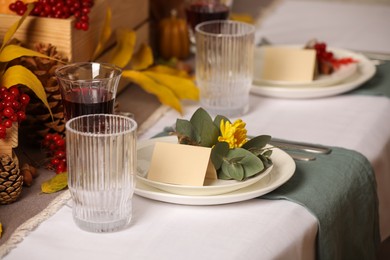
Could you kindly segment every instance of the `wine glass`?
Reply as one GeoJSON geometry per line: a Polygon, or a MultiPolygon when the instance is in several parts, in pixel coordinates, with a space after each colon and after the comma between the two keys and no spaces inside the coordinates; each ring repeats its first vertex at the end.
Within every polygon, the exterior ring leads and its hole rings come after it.
{"type": "Polygon", "coordinates": [[[195,39],[194,34],[196,25],[202,22],[214,20],[227,20],[229,16],[230,8],[230,1],[224,0],[185,0],[185,10],[187,22],[189,26],[190,37],[191,43],[195,44],[195,39]]]}

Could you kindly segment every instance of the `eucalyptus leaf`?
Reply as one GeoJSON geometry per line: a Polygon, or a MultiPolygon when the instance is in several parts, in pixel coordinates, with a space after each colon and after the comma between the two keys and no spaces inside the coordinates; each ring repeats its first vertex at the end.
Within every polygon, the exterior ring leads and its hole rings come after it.
{"type": "Polygon", "coordinates": [[[245,157],[246,156],[243,156],[239,157],[235,157],[228,160],[230,164],[231,163],[240,163],[245,157]]]}
{"type": "Polygon", "coordinates": [[[200,145],[206,147],[211,147],[215,145],[217,143],[219,134],[219,129],[211,122],[210,124],[209,121],[205,121],[200,131],[200,145]]]}
{"type": "Polygon", "coordinates": [[[262,148],[266,146],[269,142],[271,140],[271,136],[267,135],[261,135],[256,137],[255,137],[246,142],[242,147],[243,148],[249,150],[256,148],[262,148]]]}
{"type": "Polygon", "coordinates": [[[217,142],[214,147],[213,146],[211,153],[211,157],[210,155],[213,164],[216,170],[220,169],[221,165],[222,165],[223,159],[227,154],[229,151],[229,147],[228,143],[224,142],[217,142]]]}
{"type": "Polygon", "coordinates": [[[240,164],[243,166],[244,170],[245,178],[248,178],[257,174],[263,170],[264,169],[264,165],[261,159],[249,151],[242,148],[236,148],[234,149],[229,151],[229,152],[226,157],[227,160],[230,160],[234,158],[239,158],[244,157],[240,160],[240,164]]]}
{"type": "Polygon", "coordinates": [[[258,158],[263,162],[264,168],[264,169],[268,168],[273,164],[271,159],[268,157],[261,155],[259,155],[258,158]]]}
{"type": "Polygon", "coordinates": [[[198,108],[194,113],[191,118],[190,121],[194,126],[198,126],[203,125],[204,122],[212,122],[212,118],[211,117],[207,112],[207,111],[202,108],[198,108]]]}
{"type": "Polygon", "coordinates": [[[216,127],[213,122],[211,117],[207,112],[207,111],[202,108],[198,108],[192,116],[190,120],[191,123],[194,127],[198,137],[199,137],[198,142],[201,146],[210,147],[211,147],[216,144],[219,134],[219,128],[216,127]]]}
{"type": "Polygon", "coordinates": [[[228,176],[236,180],[241,181],[245,178],[244,168],[243,168],[242,164],[238,163],[232,163],[225,161],[222,164],[222,171],[228,176]]]}
{"type": "Polygon", "coordinates": [[[199,139],[199,137],[198,137],[194,127],[193,126],[190,121],[182,119],[177,119],[176,124],[176,132],[180,134],[181,135],[189,137],[190,139],[194,141],[199,139]]]}
{"type": "Polygon", "coordinates": [[[218,127],[219,130],[220,128],[220,123],[223,119],[225,123],[227,121],[231,123],[231,121],[226,117],[221,115],[217,115],[214,120],[214,124],[218,127]]]}
{"type": "Polygon", "coordinates": [[[271,156],[273,151],[270,149],[266,150],[262,155],[268,157],[270,157],[271,156]]]}
{"type": "Polygon", "coordinates": [[[222,168],[218,170],[217,175],[218,179],[225,180],[230,180],[233,178],[231,177],[225,173],[222,169],[222,168]]]}

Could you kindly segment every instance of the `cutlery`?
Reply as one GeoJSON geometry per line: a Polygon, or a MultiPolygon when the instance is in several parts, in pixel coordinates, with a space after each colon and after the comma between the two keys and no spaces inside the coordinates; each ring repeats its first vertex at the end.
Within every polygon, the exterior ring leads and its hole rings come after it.
{"type": "Polygon", "coordinates": [[[374,61],[379,61],[381,62],[390,61],[390,53],[378,52],[366,51],[356,50],[356,52],[361,54],[374,61]]]}
{"type": "Polygon", "coordinates": [[[327,154],[331,153],[331,149],[328,147],[323,146],[319,145],[310,144],[299,142],[282,140],[278,139],[273,139],[268,143],[282,149],[289,150],[298,150],[307,152],[312,153],[323,154],[327,154]]]}
{"type": "Polygon", "coordinates": [[[315,156],[304,154],[306,155],[300,154],[291,153],[290,151],[283,150],[286,152],[295,160],[300,161],[307,161],[305,162],[316,160],[316,157],[315,156]]]}

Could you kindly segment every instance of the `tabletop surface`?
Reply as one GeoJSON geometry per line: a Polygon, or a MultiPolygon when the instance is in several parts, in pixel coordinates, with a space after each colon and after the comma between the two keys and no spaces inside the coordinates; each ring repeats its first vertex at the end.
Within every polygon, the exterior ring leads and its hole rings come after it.
{"type": "MultiPolygon", "coordinates": [[[[316,238],[318,234],[318,219],[301,205],[285,200],[254,199],[238,203],[213,206],[191,206],[166,203],[135,196],[133,204],[134,212],[131,225],[124,231],[105,234],[95,234],[82,231],[73,223],[69,203],[59,207],[32,231],[25,231],[25,237],[6,255],[4,259],[21,259],[26,256],[32,259],[48,259],[54,256],[59,259],[79,259],[90,257],[97,259],[134,259],[302,259],[316,259],[316,238]]],[[[370,162],[375,172],[379,202],[380,229],[382,240],[390,235],[390,192],[386,187],[390,182],[390,97],[348,93],[341,95],[324,98],[299,100],[270,98],[251,94],[249,112],[241,117],[247,124],[248,133],[252,135],[269,134],[278,138],[345,148],[357,151],[365,156],[370,162]]],[[[390,5],[349,4],[336,2],[300,1],[280,1],[268,15],[256,32],[258,39],[265,37],[275,43],[286,43],[291,44],[302,43],[313,36],[320,37],[331,45],[347,49],[390,53],[390,36],[383,24],[390,24],[390,5]],[[334,10],[340,10],[340,15],[333,16],[331,20],[324,16],[332,14],[334,10]],[[362,15],[373,19],[357,19],[355,14],[362,15]],[[352,23],[346,16],[356,20],[352,23]],[[363,33],[355,28],[364,28],[363,33]],[[308,17],[314,17],[308,22],[308,17]]],[[[197,103],[185,102],[184,115],[180,115],[175,111],[166,109],[159,112],[153,125],[149,126],[139,138],[139,141],[146,140],[161,132],[165,127],[170,126],[179,118],[189,118],[198,107],[197,103]]],[[[63,200],[69,199],[68,195],[64,193],[63,200]]]]}

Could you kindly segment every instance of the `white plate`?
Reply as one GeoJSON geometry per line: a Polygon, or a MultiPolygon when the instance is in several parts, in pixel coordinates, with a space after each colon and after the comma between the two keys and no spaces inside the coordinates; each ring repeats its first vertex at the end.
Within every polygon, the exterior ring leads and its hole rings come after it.
{"type": "MultiPolygon", "coordinates": [[[[316,98],[332,96],[344,93],[355,89],[375,75],[376,69],[375,65],[363,55],[351,51],[343,50],[336,50],[340,53],[343,53],[343,56],[347,57],[351,57],[357,60],[357,71],[349,77],[333,85],[323,86],[316,86],[310,87],[306,86],[302,87],[288,87],[282,86],[260,85],[253,85],[251,89],[251,93],[270,97],[295,99],[312,98],[316,98]]],[[[336,49],[329,48],[333,51],[336,49]]]]}
{"type": "Polygon", "coordinates": [[[162,142],[177,143],[177,137],[171,136],[167,137],[164,137],[152,139],[146,141],[140,142],[137,148],[137,159],[138,163],[137,174],[137,181],[170,193],[184,195],[202,196],[209,195],[217,195],[234,191],[253,184],[268,175],[271,172],[273,165],[260,174],[252,178],[250,178],[244,181],[228,180],[206,180],[205,186],[194,186],[178,185],[159,182],[147,179],[147,175],[150,165],[153,150],[156,142],[162,142]]]}
{"type": "MultiPolygon", "coordinates": [[[[352,76],[356,72],[358,67],[357,63],[352,63],[342,66],[336,71],[329,75],[319,75],[315,80],[308,82],[298,82],[284,81],[266,80],[262,79],[260,73],[255,73],[261,71],[262,65],[262,58],[263,48],[260,47],[255,49],[254,76],[254,85],[265,86],[293,87],[297,87],[301,88],[306,87],[321,87],[333,85],[342,81],[352,76]]],[[[333,52],[334,56],[338,58],[349,57],[345,50],[330,48],[328,49],[333,52]]],[[[303,46],[294,45],[283,46],[283,47],[294,48],[303,48],[303,46]]]]}
{"type": "Polygon", "coordinates": [[[170,193],[153,187],[141,182],[137,182],[135,193],[140,196],[159,201],[177,204],[192,205],[213,205],[224,204],[248,200],[261,196],[274,190],[282,185],[292,177],[295,171],[296,166],[294,160],[285,152],[275,147],[271,157],[274,165],[273,168],[269,174],[255,183],[244,188],[228,193],[217,195],[196,196],[186,195],[179,195],[170,193]]]}

